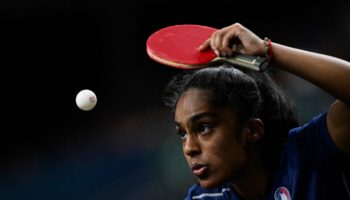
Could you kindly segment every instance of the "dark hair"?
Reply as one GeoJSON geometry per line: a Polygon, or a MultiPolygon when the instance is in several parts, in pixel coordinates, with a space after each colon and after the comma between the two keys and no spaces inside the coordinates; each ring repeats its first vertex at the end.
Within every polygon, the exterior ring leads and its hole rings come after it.
{"type": "Polygon", "coordinates": [[[211,93],[213,105],[220,107],[229,106],[237,115],[239,122],[243,124],[253,117],[259,118],[263,121],[265,129],[263,138],[259,141],[260,149],[265,161],[271,164],[275,162],[286,142],[289,130],[299,125],[294,104],[288,101],[280,88],[271,77],[268,71],[262,73],[250,70],[242,69],[238,69],[227,63],[221,63],[218,65],[213,65],[209,67],[196,70],[188,70],[174,77],[168,84],[163,95],[163,99],[166,105],[174,109],[181,94],[191,88],[195,88],[207,90],[211,93]]]}

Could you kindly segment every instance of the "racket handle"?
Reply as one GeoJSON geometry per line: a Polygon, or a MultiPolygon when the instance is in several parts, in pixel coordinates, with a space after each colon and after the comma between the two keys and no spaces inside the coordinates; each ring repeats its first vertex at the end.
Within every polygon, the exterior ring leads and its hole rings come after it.
{"type": "Polygon", "coordinates": [[[266,70],[269,64],[269,58],[267,57],[254,56],[250,55],[240,54],[236,54],[230,57],[218,57],[213,60],[218,61],[223,61],[231,63],[235,65],[257,71],[261,71],[259,72],[266,70]]]}

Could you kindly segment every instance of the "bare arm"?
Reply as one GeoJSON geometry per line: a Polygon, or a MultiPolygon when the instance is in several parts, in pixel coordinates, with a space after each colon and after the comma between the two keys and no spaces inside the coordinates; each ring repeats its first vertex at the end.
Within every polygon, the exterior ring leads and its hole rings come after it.
{"type": "MultiPolygon", "coordinates": [[[[281,44],[273,43],[273,62],[280,68],[303,78],[318,86],[338,99],[332,105],[328,113],[327,120],[327,124],[331,137],[338,148],[345,153],[350,154],[350,63],[341,59],[326,55],[289,47],[281,44]]],[[[212,48],[219,54],[228,56],[236,52],[257,55],[265,55],[266,45],[264,41],[249,30],[241,25],[237,23],[219,30],[212,35],[199,49],[204,50],[208,48],[212,48]]]]}
{"type": "Polygon", "coordinates": [[[333,57],[288,47],[273,43],[273,49],[274,62],[281,68],[305,79],[313,83],[338,99],[332,105],[328,113],[327,120],[327,125],[331,136],[334,142],[339,149],[348,154],[350,154],[350,63],[346,61],[333,57]]]}

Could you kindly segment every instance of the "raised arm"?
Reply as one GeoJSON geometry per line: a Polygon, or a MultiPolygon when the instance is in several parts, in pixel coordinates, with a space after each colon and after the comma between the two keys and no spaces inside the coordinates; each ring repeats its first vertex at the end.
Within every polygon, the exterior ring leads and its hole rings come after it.
{"type": "MultiPolygon", "coordinates": [[[[305,79],[313,83],[338,99],[332,105],[329,110],[327,118],[327,125],[331,136],[334,142],[339,149],[350,156],[350,63],[344,60],[330,56],[290,47],[280,44],[272,43],[272,62],[278,67],[305,79]]],[[[267,46],[266,42],[249,30],[240,24],[238,23],[221,29],[215,32],[198,50],[204,50],[211,48],[218,54],[228,56],[236,52],[255,55],[265,55],[267,46]]]]}

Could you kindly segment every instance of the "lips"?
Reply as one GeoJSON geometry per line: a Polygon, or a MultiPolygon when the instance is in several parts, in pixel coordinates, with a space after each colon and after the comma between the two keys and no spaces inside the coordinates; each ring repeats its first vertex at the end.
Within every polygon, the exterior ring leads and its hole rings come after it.
{"type": "Polygon", "coordinates": [[[209,169],[208,165],[200,164],[195,164],[192,166],[192,170],[194,174],[198,177],[204,177],[208,175],[209,169]]]}

